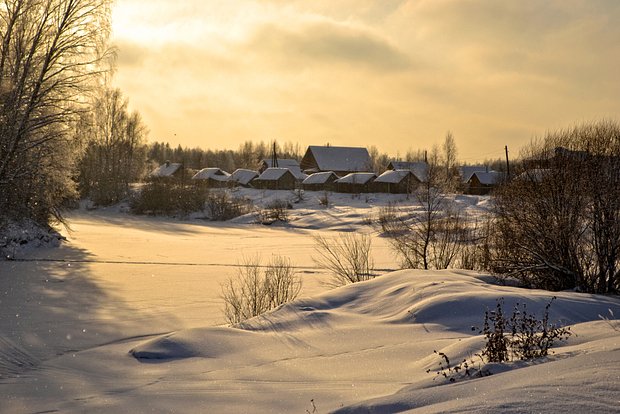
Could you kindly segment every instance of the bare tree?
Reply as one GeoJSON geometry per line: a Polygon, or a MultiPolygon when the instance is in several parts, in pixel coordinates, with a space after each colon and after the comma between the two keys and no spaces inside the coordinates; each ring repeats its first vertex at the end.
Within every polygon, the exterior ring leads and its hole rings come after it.
{"type": "Polygon", "coordinates": [[[496,270],[504,274],[514,275],[530,285],[555,290],[575,288],[600,293],[617,292],[620,288],[620,127],[616,122],[602,121],[550,133],[541,140],[531,145],[524,157],[524,171],[501,189],[495,196],[497,214],[496,227],[498,256],[494,262],[496,270]]]}
{"type": "Polygon", "coordinates": [[[221,294],[225,304],[224,313],[228,322],[232,324],[238,323],[264,313],[296,298],[302,288],[301,279],[297,276],[289,259],[281,256],[274,256],[263,269],[260,257],[256,257],[246,258],[238,265],[236,276],[228,279],[221,287],[221,294]]]}
{"type": "Polygon", "coordinates": [[[435,148],[428,158],[427,174],[424,181],[414,190],[414,197],[417,202],[417,210],[400,211],[394,207],[389,207],[382,212],[379,222],[381,229],[386,236],[393,250],[401,261],[401,266],[405,268],[420,268],[424,269],[437,268],[441,269],[449,267],[456,257],[462,246],[461,242],[466,232],[462,218],[442,189],[443,179],[443,172],[438,161],[438,152],[435,148]]]}
{"type": "Polygon", "coordinates": [[[85,150],[80,162],[80,175],[79,179],[80,189],[83,196],[90,196],[96,203],[105,205],[117,202],[127,194],[129,183],[137,181],[143,173],[146,159],[146,148],[145,143],[146,129],[141,120],[140,116],[137,112],[129,113],[127,99],[123,97],[119,89],[103,88],[96,98],[93,105],[93,111],[83,116],[84,121],[78,131],[85,141],[85,150]]]}
{"type": "Polygon", "coordinates": [[[101,72],[106,55],[105,44],[109,32],[110,2],[106,0],[4,0],[0,7],[0,135],[0,210],[5,214],[30,217],[46,221],[50,214],[58,213],[59,206],[73,191],[71,179],[74,146],[71,140],[73,128],[77,115],[86,105],[85,94],[97,75],[101,72]]]}
{"type": "Polygon", "coordinates": [[[368,280],[374,277],[372,270],[374,263],[371,256],[371,239],[369,235],[365,234],[342,233],[337,238],[327,238],[320,235],[314,237],[316,245],[315,249],[317,256],[312,258],[317,264],[331,271],[332,277],[331,285],[336,286],[368,280]]]}
{"type": "Polygon", "coordinates": [[[459,174],[457,168],[457,164],[458,150],[452,133],[449,130],[446,134],[444,142],[442,146],[442,155],[441,159],[444,169],[443,173],[445,182],[444,189],[451,191],[454,191],[458,185],[459,174]]]}

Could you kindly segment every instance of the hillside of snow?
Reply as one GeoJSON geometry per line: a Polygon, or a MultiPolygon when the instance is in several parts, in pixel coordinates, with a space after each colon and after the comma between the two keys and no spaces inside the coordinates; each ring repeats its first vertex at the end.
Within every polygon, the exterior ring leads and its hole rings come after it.
{"type": "MultiPolygon", "coordinates": [[[[492,276],[465,271],[389,271],[398,267],[384,239],[373,232],[364,220],[393,199],[343,195],[329,208],[320,207],[315,194],[294,205],[288,225],[265,226],[250,223],[247,217],[236,222],[214,223],[199,218],[179,219],[131,216],[117,208],[73,212],[68,218],[71,230],[62,230],[67,240],[55,248],[29,249],[13,260],[0,263],[0,413],[101,413],[120,412],[153,413],[306,413],[328,413],[463,412],[619,412],[620,399],[620,298],[556,291],[550,315],[552,321],[571,328],[573,335],[541,360],[484,365],[493,375],[481,378],[459,378],[454,384],[435,374],[441,359],[433,351],[445,352],[453,362],[471,358],[484,347],[484,339],[478,332],[486,309],[492,309],[502,297],[507,314],[516,303],[527,304],[527,310],[540,315],[555,293],[498,285],[492,276]],[[220,284],[234,273],[241,256],[259,254],[266,257],[276,252],[290,258],[304,283],[300,299],[234,327],[224,325],[220,284]],[[364,231],[373,237],[373,258],[382,275],[370,281],[333,289],[326,286],[330,273],[314,264],[314,235],[335,236],[341,231],[364,231]]],[[[455,201],[472,214],[485,214],[488,200],[484,197],[461,197],[455,201]]],[[[254,192],[257,203],[283,194],[254,192]]]]}

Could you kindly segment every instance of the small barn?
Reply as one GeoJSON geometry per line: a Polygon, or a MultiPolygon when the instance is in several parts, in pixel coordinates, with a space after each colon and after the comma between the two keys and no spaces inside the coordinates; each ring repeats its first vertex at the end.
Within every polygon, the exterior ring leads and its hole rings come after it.
{"type": "Polygon", "coordinates": [[[211,188],[220,188],[227,187],[230,174],[224,171],[219,168],[215,168],[204,168],[192,176],[192,180],[206,187],[211,188]]]}
{"type": "Polygon", "coordinates": [[[310,191],[333,191],[335,187],[334,182],[339,178],[332,170],[327,172],[320,172],[309,175],[302,183],[302,189],[310,191]]]}
{"type": "Polygon", "coordinates": [[[254,180],[251,181],[251,185],[256,188],[262,189],[285,190],[291,190],[295,189],[298,180],[288,168],[268,168],[254,180]]]}
{"type": "Polygon", "coordinates": [[[365,193],[372,192],[371,184],[376,179],[376,174],[367,172],[362,172],[358,173],[350,173],[335,181],[335,187],[337,192],[346,193],[365,193]]]}
{"type": "Polygon", "coordinates": [[[246,169],[236,169],[230,176],[228,181],[230,185],[238,185],[244,187],[250,187],[250,182],[259,176],[259,174],[257,171],[246,169]]]}
{"type": "Polygon", "coordinates": [[[426,182],[428,179],[428,164],[423,161],[412,162],[406,161],[392,161],[387,165],[387,170],[408,170],[412,172],[418,180],[420,182],[426,182]]]}
{"type": "Polygon", "coordinates": [[[421,182],[411,170],[407,169],[399,169],[395,170],[388,170],[383,173],[374,180],[371,186],[373,192],[400,194],[408,194],[415,190],[421,182]]]}
{"type": "Polygon", "coordinates": [[[148,175],[151,180],[161,180],[166,181],[183,180],[185,176],[185,171],[181,163],[173,163],[166,161],[165,163],[156,168],[148,175]]]}
{"type": "Polygon", "coordinates": [[[367,148],[357,147],[312,146],[309,146],[300,164],[302,170],[306,173],[310,174],[318,172],[332,172],[341,177],[349,173],[369,171],[371,168],[371,161],[367,148]]]}
{"type": "Polygon", "coordinates": [[[487,172],[474,172],[471,176],[467,183],[467,193],[475,195],[484,195],[488,194],[499,184],[503,177],[502,173],[495,171],[491,171],[487,172]]]}

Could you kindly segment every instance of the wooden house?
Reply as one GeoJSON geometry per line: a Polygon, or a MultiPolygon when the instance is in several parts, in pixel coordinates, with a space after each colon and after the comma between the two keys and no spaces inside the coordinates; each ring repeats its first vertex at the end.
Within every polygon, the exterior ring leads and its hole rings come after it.
{"type": "Polygon", "coordinates": [[[334,182],[339,178],[332,170],[327,172],[320,172],[314,173],[308,176],[302,183],[302,189],[310,191],[333,191],[335,187],[334,182]]]}
{"type": "Polygon", "coordinates": [[[227,187],[230,174],[224,171],[219,168],[204,168],[192,176],[192,180],[197,183],[206,187],[211,188],[220,188],[227,187]]]}
{"type": "Polygon", "coordinates": [[[482,195],[489,194],[501,181],[503,177],[502,173],[495,171],[491,171],[487,172],[474,172],[471,176],[467,183],[467,194],[482,195]]]}
{"type": "Polygon", "coordinates": [[[407,169],[398,169],[396,170],[388,170],[383,173],[374,180],[371,186],[373,192],[377,192],[399,194],[408,194],[415,190],[421,182],[411,170],[407,169]]]}
{"type": "Polygon", "coordinates": [[[288,168],[268,168],[254,180],[251,181],[251,185],[256,188],[262,189],[285,190],[292,190],[296,188],[298,180],[288,168]]]}
{"type": "Polygon", "coordinates": [[[337,192],[346,193],[365,193],[372,192],[371,184],[375,179],[377,174],[366,172],[360,172],[358,173],[350,173],[339,179],[334,182],[335,186],[337,192]]]}
{"type": "Polygon", "coordinates": [[[150,180],[165,181],[182,181],[185,179],[185,175],[186,171],[181,163],[173,163],[166,161],[165,163],[156,168],[150,173],[148,177],[150,180]]]}
{"type": "Polygon", "coordinates": [[[236,169],[230,176],[228,181],[230,186],[235,186],[250,187],[250,182],[259,176],[259,174],[257,171],[246,169],[236,169]]]}
{"type": "Polygon", "coordinates": [[[387,165],[387,170],[408,170],[412,172],[415,176],[419,182],[426,182],[428,179],[428,164],[423,161],[412,162],[404,161],[392,161],[387,165]]]}
{"type": "Polygon", "coordinates": [[[296,179],[302,179],[306,178],[301,169],[300,164],[297,160],[293,159],[277,159],[277,166],[273,165],[273,159],[263,159],[260,163],[258,173],[261,174],[268,168],[286,168],[290,169],[293,174],[298,178],[296,179]]]}
{"type": "Polygon", "coordinates": [[[332,172],[341,177],[347,174],[355,172],[371,171],[371,161],[367,148],[357,147],[312,146],[309,146],[300,164],[301,168],[305,173],[310,174],[318,172],[332,172]]]}

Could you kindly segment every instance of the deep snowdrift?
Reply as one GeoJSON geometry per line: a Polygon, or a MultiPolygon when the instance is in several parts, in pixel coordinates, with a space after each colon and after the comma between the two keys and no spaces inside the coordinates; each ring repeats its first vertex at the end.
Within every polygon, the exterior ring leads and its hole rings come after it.
{"type": "MultiPolygon", "coordinates": [[[[481,325],[485,309],[495,307],[497,298],[504,297],[507,312],[517,303],[525,303],[529,311],[541,315],[554,293],[488,284],[485,277],[468,272],[433,271],[399,271],[362,283],[346,286],[312,298],[301,299],[233,328],[204,328],[178,332],[148,341],[133,348],[130,352],[137,359],[150,362],[189,358],[229,360],[231,368],[257,365],[272,366],[264,374],[274,380],[287,376],[286,372],[274,369],[273,365],[297,360],[300,380],[318,381],[336,378],[350,380],[353,387],[358,382],[409,378],[410,384],[395,394],[341,409],[337,412],[373,412],[390,413],[419,408],[429,411],[557,412],[576,407],[589,407],[598,412],[617,412],[619,394],[620,342],[620,321],[601,321],[600,315],[620,313],[618,298],[564,292],[556,293],[557,299],[551,307],[551,320],[572,326],[575,333],[567,343],[559,344],[550,357],[526,363],[518,362],[487,366],[495,375],[478,379],[464,379],[454,384],[447,384],[426,369],[436,369],[439,360],[432,350],[443,351],[456,361],[481,350],[484,341],[471,327],[481,325]],[[322,364],[315,363],[317,357],[327,358],[322,364]]],[[[315,399],[317,406],[330,409],[337,408],[341,402],[315,399]]]]}

